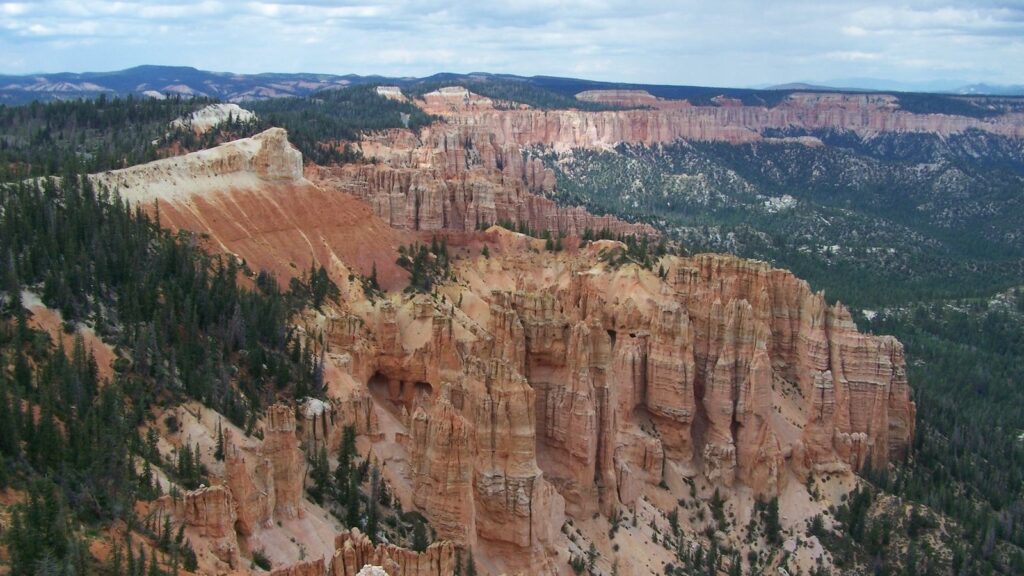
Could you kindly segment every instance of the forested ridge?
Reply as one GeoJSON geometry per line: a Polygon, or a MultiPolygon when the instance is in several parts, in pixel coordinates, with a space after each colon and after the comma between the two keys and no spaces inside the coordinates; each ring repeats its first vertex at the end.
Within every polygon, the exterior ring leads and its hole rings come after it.
{"type": "Polygon", "coordinates": [[[560,202],[655,225],[682,242],[691,251],[731,252],[770,261],[793,272],[830,296],[860,309],[928,299],[976,297],[1013,287],[1024,278],[1024,200],[1019,193],[1024,183],[1024,148],[1018,140],[972,132],[941,138],[933,135],[883,134],[865,140],[852,133],[817,132],[825,147],[784,141],[738,145],[710,142],[683,142],[654,146],[621,145],[614,151],[577,150],[564,159],[546,150],[530,150],[556,171],[559,183],[552,196],[560,202]]]}
{"type": "Polygon", "coordinates": [[[184,130],[170,127],[171,122],[213,102],[207,99],[186,99],[178,97],[161,100],[134,97],[112,98],[102,97],[92,100],[77,100],[44,104],[36,102],[22,106],[0,106],[0,180],[63,173],[89,173],[129,166],[154,160],[166,153],[161,151],[162,146],[184,135],[184,130]]]}
{"type": "MultiPolygon", "coordinates": [[[[0,191],[0,244],[3,248],[3,294],[0,324],[0,481],[28,492],[28,503],[16,508],[10,529],[3,535],[15,574],[50,573],[86,573],[101,569],[84,550],[83,527],[120,521],[145,532],[133,512],[133,501],[158,496],[149,467],[161,467],[185,486],[197,486],[203,473],[199,461],[164,462],[138,430],[153,417],[153,406],[172,406],[192,398],[219,411],[244,430],[253,431],[259,411],[279,396],[298,398],[322,394],[322,371],[313,342],[289,329],[289,319],[300,308],[314,304],[315,295],[332,293],[317,287],[323,274],[315,268],[289,290],[281,290],[272,276],[248,272],[233,259],[205,254],[193,234],[164,231],[158,220],[89,185],[88,179],[69,177],[4,185],[0,191]],[[85,322],[121,352],[110,381],[100,381],[96,362],[79,337],[70,351],[54,344],[46,333],[31,329],[21,295],[26,290],[39,294],[46,305],[61,312],[68,332],[85,322]],[[251,276],[254,289],[243,287],[240,277],[251,276]]],[[[189,563],[187,544],[173,539],[164,546],[164,564],[189,563]]]]}
{"type": "Polygon", "coordinates": [[[260,117],[259,128],[279,126],[289,130],[289,140],[303,152],[305,159],[321,164],[358,160],[359,155],[346,144],[356,141],[361,133],[392,128],[406,128],[416,131],[436,120],[412,104],[389,99],[376,93],[376,85],[364,85],[315,93],[306,98],[276,99],[248,102],[244,105],[260,117]]]}
{"type": "Polygon", "coordinates": [[[411,104],[390,100],[377,94],[375,86],[369,85],[317,92],[308,97],[247,102],[242,105],[258,114],[255,122],[231,118],[202,134],[196,134],[188,125],[172,126],[172,122],[217,101],[211,99],[172,97],[163,100],[133,96],[76,100],[43,104],[36,102],[22,106],[0,106],[0,181],[48,175],[91,173],[127,167],[165,157],[212,147],[223,142],[253,135],[274,126],[283,127],[289,132],[289,139],[307,159],[322,164],[361,160],[359,153],[350,146],[364,132],[405,127],[416,131],[436,119],[411,104]]]}
{"type": "Polygon", "coordinates": [[[920,417],[913,464],[881,482],[963,522],[973,535],[972,541],[992,547],[1002,539],[1024,548],[1024,409],[1024,324],[1024,287],[1007,292],[1003,297],[916,305],[884,312],[865,325],[875,332],[895,334],[904,344],[909,358],[908,373],[912,382],[919,383],[915,395],[920,417]]]}

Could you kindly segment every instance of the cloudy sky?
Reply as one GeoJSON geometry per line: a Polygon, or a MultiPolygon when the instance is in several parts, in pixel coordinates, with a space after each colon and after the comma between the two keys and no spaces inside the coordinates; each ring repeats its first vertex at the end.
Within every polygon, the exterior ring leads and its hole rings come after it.
{"type": "Polygon", "coordinates": [[[0,3],[0,73],[115,70],[141,64],[189,65],[204,69],[242,72],[291,71],[425,76],[439,71],[561,75],[605,80],[731,86],[751,86],[794,81],[825,81],[854,78],[881,78],[918,83],[944,79],[1024,84],[1024,0],[650,0],[339,0],[279,0],[275,2],[212,0],[42,0],[0,3]]]}

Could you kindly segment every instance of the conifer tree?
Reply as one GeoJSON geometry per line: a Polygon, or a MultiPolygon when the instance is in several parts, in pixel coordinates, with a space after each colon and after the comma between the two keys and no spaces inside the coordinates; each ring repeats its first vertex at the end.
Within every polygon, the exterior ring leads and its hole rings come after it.
{"type": "Polygon", "coordinates": [[[225,442],[222,427],[222,423],[218,419],[216,445],[214,455],[215,460],[222,461],[225,459],[225,442]]]}
{"type": "Polygon", "coordinates": [[[369,285],[372,290],[376,291],[380,291],[381,289],[379,284],[376,263],[374,260],[372,267],[372,270],[369,279],[369,285]]]}
{"type": "Polygon", "coordinates": [[[346,524],[350,527],[360,527],[360,506],[359,483],[359,476],[357,471],[353,468],[350,474],[347,491],[346,506],[346,524]]]}
{"type": "Polygon", "coordinates": [[[160,570],[157,555],[156,549],[151,549],[151,556],[150,560],[149,569],[146,576],[162,576],[163,572],[160,570]]]}
{"type": "Polygon", "coordinates": [[[429,545],[426,528],[423,522],[418,520],[414,522],[412,540],[412,549],[418,552],[424,552],[429,545]]]}
{"type": "Polygon", "coordinates": [[[380,471],[376,466],[372,466],[370,476],[370,491],[367,504],[367,516],[366,531],[372,542],[376,543],[379,542],[379,504],[381,485],[380,471]]]}

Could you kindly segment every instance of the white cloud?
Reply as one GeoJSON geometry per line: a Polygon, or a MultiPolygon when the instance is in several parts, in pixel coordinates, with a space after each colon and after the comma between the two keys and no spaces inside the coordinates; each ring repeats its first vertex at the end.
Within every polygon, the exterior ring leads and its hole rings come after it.
{"type": "Polygon", "coordinates": [[[0,13],[4,16],[19,16],[28,13],[30,8],[30,5],[26,3],[12,3],[9,2],[5,3],[0,3],[0,13]]]}
{"type": "Polygon", "coordinates": [[[463,0],[287,0],[234,2],[226,0],[43,0],[0,3],[0,72],[116,69],[144,63],[175,64],[241,72],[292,71],[402,75],[425,75],[440,71],[486,71],[526,74],[575,75],[627,81],[721,85],[741,85],[864,76],[926,81],[939,73],[957,73],[972,81],[1013,82],[1024,76],[1020,39],[1024,37],[1024,7],[1011,0],[903,0],[897,6],[886,0],[838,0],[811,3],[801,0],[719,0],[713,5],[702,0],[526,0],[498,3],[463,0]],[[942,63],[931,71],[925,62],[942,63]]]}
{"type": "Polygon", "coordinates": [[[53,37],[60,36],[64,37],[85,36],[92,36],[98,33],[99,27],[99,23],[94,21],[85,21],[81,22],[59,22],[52,25],[48,25],[40,23],[33,23],[17,30],[19,34],[44,37],[53,37]]]}
{"type": "Polygon", "coordinates": [[[825,54],[826,59],[850,62],[861,62],[872,61],[880,59],[881,55],[877,53],[873,53],[857,51],[833,51],[825,54]]]}
{"type": "Polygon", "coordinates": [[[943,35],[953,33],[967,33],[1005,35],[1018,35],[1024,32],[1024,21],[1021,20],[1022,8],[1012,9],[1000,7],[962,7],[946,6],[935,9],[879,6],[857,10],[851,16],[851,28],[863,30],[868,33],[876,32],[896,32],[943,35]]]}

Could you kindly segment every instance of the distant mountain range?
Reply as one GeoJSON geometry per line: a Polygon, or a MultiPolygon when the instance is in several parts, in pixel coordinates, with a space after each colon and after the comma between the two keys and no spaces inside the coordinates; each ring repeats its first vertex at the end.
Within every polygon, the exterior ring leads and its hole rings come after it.
{"type": "Polygon", "coordinates": [[[314,91],[345,86],[364,79],[357,76],[343,76],[298,73],[280,74],[273,73],[249,75],[204,71],[189,67],[139,66],[125,70],[109,72],[62,73],[15,76],[0,75],[0,103],[17,104],[38,100],[43,101],[95,97],[102,94],[115,95],[138,94],[158,97],[168,94],[179,94],[187,96],[205,96],[232,101],[306,95],[314,91]]]}
{"type": "Polygon", "coordinates": [[[1024,85],[1001,85],[982,83],[972,83],[961,80],[940,80],[928,82],[905,82],[868,78],[853,78],[823,82],[797,82],[764,86],[759,88],[773,90],[807,90],[857,92],[870,92],[874,91],[926,93],[968,95],[1009,96],[1024,96],[1024,85]]]}
{"type": "Polygon", "coordinates": [[[104,94],[111,96],[140,95],[160,98],[166,95],[203,96],[234,102],[285,97],[301,97],[322,90],[369,83],[386,83],[404,87],[453,83],[496,82],[522,82],[536,88],[572,97],[580,91],[598,89],[643,89],[660,98],[688,100],[695,104],[712,105],[717,96],[726,96],[748,105],[775,105],[793,91],[861,92],[878,90],[971,95],[1024,95],[1024,86],[992,86],[984,84],[964,85],[958,90],[917,90],[911,85],[892,85],[883,89],[881,81],[860,79],[824,84],[794,83],[755,89],[618,83],[545,76],[527,77],[501,74],[479,73],[462,74],[442,73],[422,78],[298,73],[239,74],[228,72],[212,72],[189,67],[159,66],[146,65],[113,72],[62,73],[21,75],[0,75],[0,104],[16,105],[31,102],[97,97],[104,94]]]}

